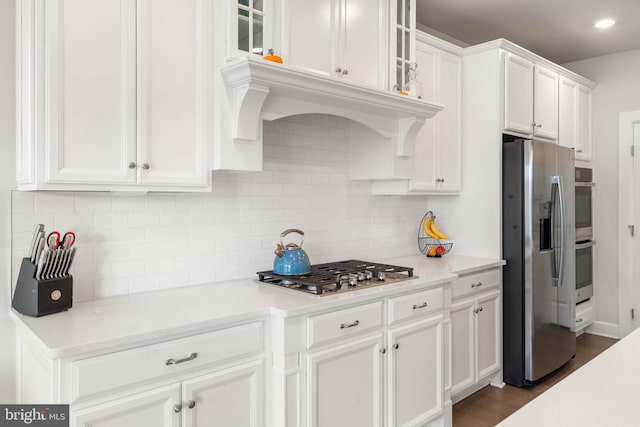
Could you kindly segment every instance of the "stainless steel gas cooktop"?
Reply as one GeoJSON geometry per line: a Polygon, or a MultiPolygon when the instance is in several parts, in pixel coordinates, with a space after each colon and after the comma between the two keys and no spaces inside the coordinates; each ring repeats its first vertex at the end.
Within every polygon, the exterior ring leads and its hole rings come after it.
{"type": "Polygon", "coordinates": [[[413,268],[355,260],[348,260],[315,265],[312,265],[309,273],[302,275],[282,275],[269,271],[258,272],[259,280],[264,283],[284,287],[317,295],[323,296],[377,286],[394,283],[413,278],[413,268]]]}

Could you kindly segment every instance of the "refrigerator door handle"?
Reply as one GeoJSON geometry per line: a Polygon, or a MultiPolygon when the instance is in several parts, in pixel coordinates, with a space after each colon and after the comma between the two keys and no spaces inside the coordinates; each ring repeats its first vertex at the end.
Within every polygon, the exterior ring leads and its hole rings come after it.
{"type": "MultiPolygon", "coordinates": [[[[564,273],[565,249],[565,238],[566,234],[565,225],[566,221],[565,208],[565,201],[563,181],[561,176],[553,176],[552,179],[552,192],[552,201],[553,211],[555,211],[555,202],[556,194],[559,203],[560,221],[560,246],[559,248],[555,246],[555,235],[552,241],[554,242],[553,267],[553,273],[552,284],[557,287],[562,286],[564,273]],[[558,266],[556,261],[557,253],[557,249],[560,249],[559,266],[558,266]]],[[[553,218],[552,230],[555,229],[555,214],[553,218]]]]}

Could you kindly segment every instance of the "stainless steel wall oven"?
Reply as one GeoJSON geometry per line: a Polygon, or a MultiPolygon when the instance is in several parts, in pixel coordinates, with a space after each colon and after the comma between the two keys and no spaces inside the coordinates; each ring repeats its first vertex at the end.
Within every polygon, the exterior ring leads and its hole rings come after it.
{"type": "Polygon", "coordinates": [[[582,168],[575,168],[575,217],[576,241],[593,240],[592,194],[592,189],[594,185],[592,178],[592,169],[582,168]]]}
{"type": "Polygon", "coordinates": [[[575,247],[576,255],[575,261],[576,275],[576,304],[593,297],[593,247],[595,243],[593,239],[593,225],[592,194],[594,185],[592,175],[592,169],[584,168],[575,168],[575,213],[576,243],[575,247]]]}

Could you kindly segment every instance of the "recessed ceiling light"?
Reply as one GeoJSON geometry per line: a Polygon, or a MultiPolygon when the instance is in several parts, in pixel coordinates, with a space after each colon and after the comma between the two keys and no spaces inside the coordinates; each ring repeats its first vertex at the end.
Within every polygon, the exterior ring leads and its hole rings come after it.
{"type": "Polygon", "coordinates": [[[612,26],[615,24],[615,20],[611,19],[603,19],[596,21],[594,24],[595,27],[598,28],[602,29],[611,27],[612,26]]]}

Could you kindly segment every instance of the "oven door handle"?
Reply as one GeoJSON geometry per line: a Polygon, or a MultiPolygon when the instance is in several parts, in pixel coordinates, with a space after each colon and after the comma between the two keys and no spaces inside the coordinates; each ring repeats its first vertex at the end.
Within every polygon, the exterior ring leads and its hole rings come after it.
{"type": "Polygon", "coordinates": [[[588,248],[594,246],[596,242],[595,240],[590,240],[592,241],[589,241],[581,243],[575,245],[575,248],[576,250],[588,248]]]}

